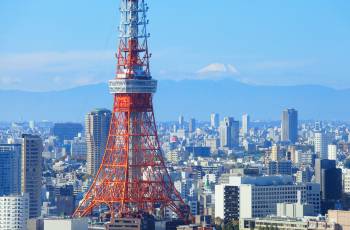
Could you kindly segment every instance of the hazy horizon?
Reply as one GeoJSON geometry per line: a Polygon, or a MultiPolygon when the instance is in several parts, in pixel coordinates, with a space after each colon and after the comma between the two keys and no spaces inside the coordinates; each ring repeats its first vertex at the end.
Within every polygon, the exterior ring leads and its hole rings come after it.
{"type": "MultiPolygon", "coordinates": [[[[279,1],[273,0],[248,2],[225,0],[219,4],[212,3],[180,0],[173,2],[158,1],[148,3],[150,9],[148,13],[150,24],[148,30],[151,34],[150,45],[151,57],[151,74],[158,79],[197,79],[195,80],[229,78],[254,85],[320,85],[339,89],[350,88],[350,70],[347,62],[350,51],[350,2],[337,0],[332,2],[314,0],[306,1],[279,1]]],[[[114,57],[118,44],[118,36],[117,27],[119,23],[118,1],[110,0],[99,2],[78,0],[73,2],[66,0],[57,1],[31,0],[25,2],[17,0],[5,0],[0,2],[0,26],[2,30],[0,38],[0,89],[14,89],[42,91],[70,88],[83,85],[105,82],[114,77],[116,61],[114,57]]]]}

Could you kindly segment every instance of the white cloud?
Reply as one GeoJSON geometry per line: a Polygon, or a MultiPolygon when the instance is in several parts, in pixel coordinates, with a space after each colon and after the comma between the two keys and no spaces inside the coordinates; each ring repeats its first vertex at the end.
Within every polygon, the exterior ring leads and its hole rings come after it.
{"type": "Polygon", "coordinates": [[[0,89],[15,89],[40,91],[57,90],[64,89],[87,84],[103,82],[113,78],[116,60],[113,58],[114,54],[113,51],[73,51],[69,52],[46,52],[30,53],[14,54],[0,55],[0,89]]]}

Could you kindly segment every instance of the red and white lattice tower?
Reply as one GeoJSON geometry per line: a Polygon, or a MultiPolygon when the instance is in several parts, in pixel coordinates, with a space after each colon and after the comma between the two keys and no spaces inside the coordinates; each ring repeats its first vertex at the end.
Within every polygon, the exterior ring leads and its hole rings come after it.
{"type": "Polygon", "coordinates": [[[143,0],[121,0],[120,44],[117,56],[118,60],[116,78],[109,82],[110,91],[114,96],[113,114],[111,121],[109,135],[103,160],[91,186],[73,215],[77,217],[87,216],[102,207],[108,208],[112,220],[117,217],[133,216],[144,213],[154,214],[157,209],[162,210],[167,208],[176,213],[178,217],[184,219],[188,217],[188,208],[176,190],[168,173],[162,155],[158,138],[153,109],[152,99],[157,87],[157,81],[151,78],[149,66],[149,55],[147,42],[148,34],[146,28],[148,22],[146,15],[148,8],[143,0]]]}

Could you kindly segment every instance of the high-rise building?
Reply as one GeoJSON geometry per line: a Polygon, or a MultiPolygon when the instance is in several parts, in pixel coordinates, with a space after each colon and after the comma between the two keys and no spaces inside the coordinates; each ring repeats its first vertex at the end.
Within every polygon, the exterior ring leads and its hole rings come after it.
{"type": "Polygon", "coordinates": [[[242,131],[243,135],[247,135],[249,131],[250,125],[250,116],[247,114],[243,114],[242,117],[242,131]]]}
{"type": "Polygon", "coordinates": [[[287,160],[288,160],[292,161],[293,164],[297,164],[298,162],[298,156],[296,148],[294,145],[290,145],[289,147],[288,145],[287,154],[287,160]]]}
{"type": "Polygon", "coordinates": [[[314,148],[315,152],[319,157],[321,159],[328,159],[328,145],[332,142],[332,138],[330,134],[329,133],[319,132],[315,132],[314,135],[314,148]]]}
{"type": "Polygon", "coordinates": [[[230,117],[225,117],[223,121],[220,124],[220,145],[221,147],[234,148],[239,146],[239,122],[234,120],[234,118],[230,117]]]}
{"type": "Polygon", "coordinates": [[[0,230],[27,230],[27,222],[29,218],[29,198],[27,193],[22,195],[0,196],[0,230]]]}
{"type": "Polygon", "coordinates": [[[279,145],[275,144],[274,144],[271,148],[270,160],[273,161],[278,161],[279,159],[280,152],[280,148],[279,145]]]}
{"type": "Polygon", "coordinates": [[[328,159],[331,160],[337,160],[337,145],[331,144],[332,145],[328,145],[328,159]]]}
{"type": "Polygon", "coordinates": [[[179,126],[179,128],[182,128],[180,129],[184,128],[184,124],[185,120],[184,122],[184,117],[185,116],[181,115],[180,114],[178,122],[179,126]]]}
{"type": "Polygon", "coordinates": [[[42,175],[42,157],[43,145],[42,140],[40,136],[27,134],[23,134],[22,137],[21,173],[21,192],[29,195],[29,218],[35,218],[41,215],[41,197],[42,175]]]}
{"type": "Polygon", "coordinates": [[[85,126],[85,131],[87,147],[87,171],[89,175],[95,175],[99,169],[105,150],[109,132],[109,128],[112,114],[110,110],[104,109],[96,109],[86,115],[85,126]]]}
{"type": "Polygon", "coordinates": [[[83,128],[82,124],[78,123],[55,123],[52,129],[52,134],[58,138],[58,139],[61,143],[65,140],[73,140],[75,136],[76,138],[80,132],[81,134],[83,130],[83,128]]]}
{"type": "Polygon", "coordinates": [[[20,193],[21,173],[21,166],[20,162],[21,156],[21,144],[0,144],[0,196],[4,196],[18,194],[20,193]]]}
{"type": "Polygon", "coordinates": [[[293,143],[293,144],[297,141],[298,137],[298,114],[297,110],[293,109],[286,109],[288,110],[284,110],[282,114],[282,124],[281,122],[282,133],[281,137],[282,141],[289,142],[293,143]]]}
{"type": "Polygon", "coordinates": [[[192,133],[196,130],[196,120],[193,118],[191,118],[189,122],[189,132],[192,133]]]}
{"type": "Polygon", "coordinates": [[[211,127],[214,128],[218,128],[219,126],[220,121],[219,118],[219,114],[215,113],[211,113],[210,119],[211,127]]]}
{"type": "Polygon", "coordinates": [[[341,199],[342,191],[342,173],[341,169],[336,168],[336,160],[320,159],[316,159],[315,166],[315,181],[321,185],[321,214],[325,214],[329,209],[334,209],[336,202],[341,199]]]}

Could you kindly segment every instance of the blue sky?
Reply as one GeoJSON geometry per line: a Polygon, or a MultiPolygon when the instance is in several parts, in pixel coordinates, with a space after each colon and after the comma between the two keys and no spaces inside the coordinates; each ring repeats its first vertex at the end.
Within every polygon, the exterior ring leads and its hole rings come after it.
{"type": "MultiPolygon", "coordinates": [[[[150,48],[153,55],[151,62],[153,76],[158,79],[217,79],[228,77],[251,84],[272,85],[316,84],[339,88],[350,88],[350,57],[350,1],[346,0],[248,0],[220,0],[216,1],[182,0],[173,1],[149,0],[150,10],[148,14],[150,21],[149,32],[151,33],[150,48]]],[[[119,1],[115,0],[98,1],[94,0],[0,0],[0,89],[20,89],[37,91],[56,90],[94,83],[104,82],[114,77],[115,67],[114,53],[117,46],[117,28],[119,21],[119,1]]]]}

